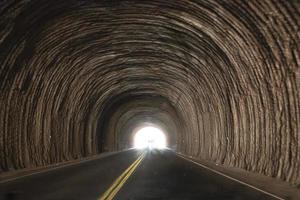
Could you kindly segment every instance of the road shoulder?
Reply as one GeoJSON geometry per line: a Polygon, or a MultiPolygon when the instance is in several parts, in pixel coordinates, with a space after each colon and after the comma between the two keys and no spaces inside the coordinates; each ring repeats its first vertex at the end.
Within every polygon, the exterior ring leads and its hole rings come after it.
{"type": "Polygon", "coordinates": [[[227,167],[211,162],[205,160],[201,160],[197,158],[190,157],[180,153],[175,153],[179,156],[182,156],[187,159],[200,164],[208,168],[230,177],[237,180],[253,186],[259,189],[275,195],[288,200],[299,200],[300,198],[300,190],[294,187],[293,187],[287,183],[274,178],[265,176],[247,171],[242,169],[231,167],[227,167]]]}

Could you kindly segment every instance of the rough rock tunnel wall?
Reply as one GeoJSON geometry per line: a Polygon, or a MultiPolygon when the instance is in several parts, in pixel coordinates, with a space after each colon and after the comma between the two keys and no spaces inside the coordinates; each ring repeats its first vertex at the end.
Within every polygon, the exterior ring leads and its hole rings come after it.
{"type": "Polygon", "coordinates": [[[276,0],[225,0],[168,0],[66,0],[62,1],[48,0],[0,1],[0,162],[2,171],[40,166],[70,160],[103,152],[125,148],[130,136],[129,130],[144,123],[152,123],[163,127],[168,132],[169,144],[178,151],[229,166],[233,166],[278,178],[294,183],[299,183],[300,173],[300,52],[300,7],[298,1],[276,0]]]}

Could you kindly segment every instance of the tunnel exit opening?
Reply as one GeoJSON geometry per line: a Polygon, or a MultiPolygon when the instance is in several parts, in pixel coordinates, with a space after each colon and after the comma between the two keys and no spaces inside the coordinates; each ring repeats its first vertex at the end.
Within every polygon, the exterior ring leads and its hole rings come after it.
{"type": "Polygon", "coordinates": [[[134,148],[141,149],[146,148],[148,148],[153,149],[151,148],[161,149],[166,148],[166,137],[164,132],[160,129],[155,127],[149,126],[145,127],[144,127],[138,130],[134,136],[134,148]]]}

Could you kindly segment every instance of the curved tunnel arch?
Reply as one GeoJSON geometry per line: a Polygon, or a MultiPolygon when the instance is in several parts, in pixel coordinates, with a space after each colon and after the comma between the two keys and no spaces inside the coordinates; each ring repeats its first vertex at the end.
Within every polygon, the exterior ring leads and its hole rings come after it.
{"type": "Polygon", "coordinates": [[[183,122],[173,106],[168,103],[167,99],[160,96],[154,96],[150,94],[146,95],[144,94],[135,95],[123,98],[114,98],[118,100],[111,103],[105,108],[110,110],[102,113],[104,114],[101,118],[105,119],[99,128],[97,132],[105,134],[101,140],[102,142],[103,151],[111,151],[129,148],[133,146],[134,133],[140,128],[147,125],[156,127],[162,129],[166,133],[169,147],[175,149],[178,138],[178,134],[183,131],[183,127],[179,124],[175,124],[175,122],[183,122]]]}
{"type": "Polygon", "coordinates": [[[132,130],[145,122],[143,118],[148,117],[167,131],[171,142],[176,151],[230,166],[238,167],[270,176],[275,176],[292,183],[299,182],[300,155],[299,130],[300,47],[299,32],[300,11],[299,3],[291,1],[207,1],[179,0],[171,1],[156,0],[129,1],[25,1],[11,2],[0,6],[0,87],[1,169],[7,170],[46,165],[50,164],[128,147],[128,138],[132,130]],[[123,137],[124,144],[113,139],[115,135],[123,137]],[[156,106],[166,104],[165,110],[156,106]]]}

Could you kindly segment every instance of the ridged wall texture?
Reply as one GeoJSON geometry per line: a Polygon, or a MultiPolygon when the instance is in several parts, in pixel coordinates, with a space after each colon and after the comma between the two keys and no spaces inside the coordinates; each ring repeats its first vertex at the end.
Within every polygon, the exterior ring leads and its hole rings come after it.
{"type": "Polygon", "coordinates": [[[277,0],[126,0],[20,0],[20,1],[0,1],[0,162],[2,171],[47,165],[129,147],[133,131],[147,122],[162,127],[167,133],[169,146],[185,154],[213,161],[224,165],[237,167],[269,176],[276,177],[294,184],[300,183],[300,7],[299,1],[277,0]]]}

